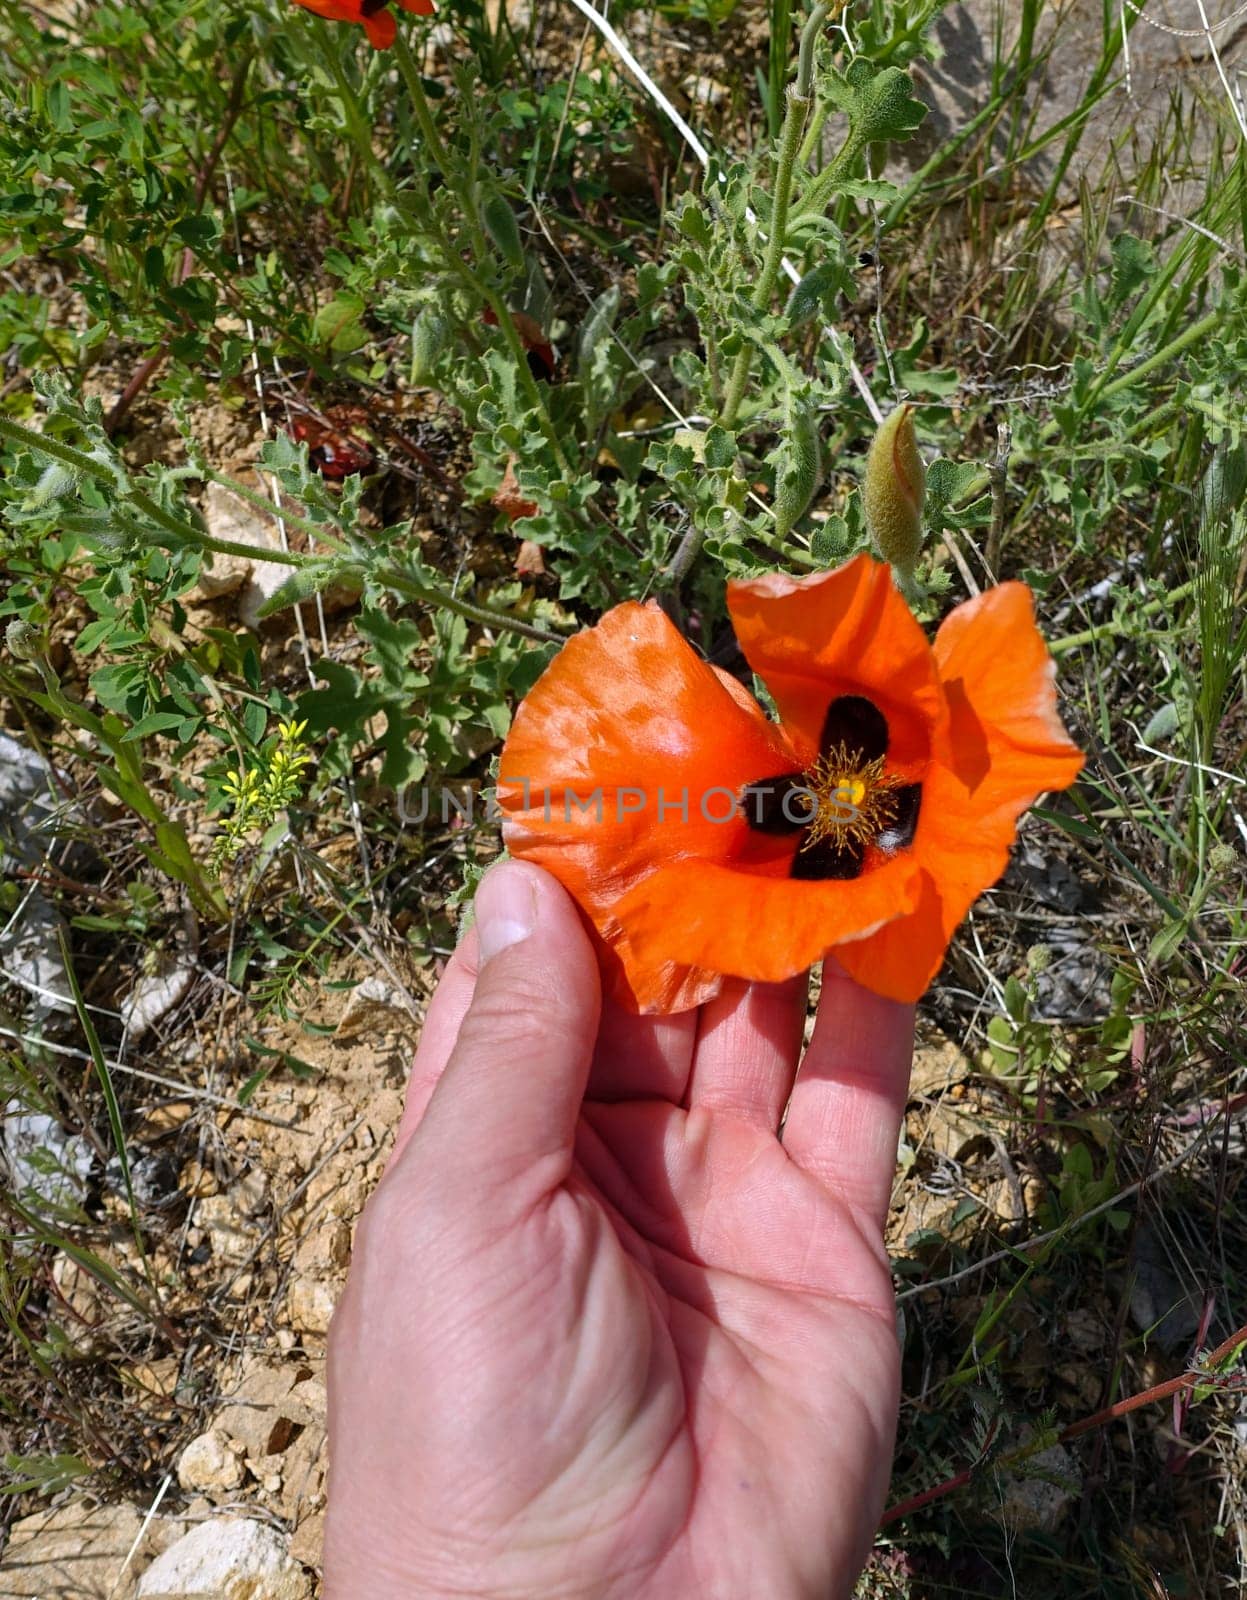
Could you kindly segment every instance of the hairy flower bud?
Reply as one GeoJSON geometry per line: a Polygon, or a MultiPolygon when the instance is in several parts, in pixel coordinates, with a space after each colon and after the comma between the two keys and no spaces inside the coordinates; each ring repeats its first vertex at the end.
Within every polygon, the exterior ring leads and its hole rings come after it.
{"type": "Polygon", "coordinates": [[[451,326],[444,314],[435,307],[425,306],[412,323],[410,381],[413,385],[425,383],[430,377],[440,356],[448,345],[451,335],[451,326]]]}
{"type": "Polygon", "coordinates": [[[481,219],[491,239],[508,265],[521,272],[525,264],[523,245],[516,217],[510,205],[504,197],[498,194],[492,194],[486,198],[481,207],[481,219]]]}
{"type": "Polygon", "coordinates": [[[1051,947],[1041,943],[1037,943],[1029,948],[1026,955],[1027,970],[1033,977],[1045,971],[1051,966],[1053,958],[1053,952],[1051,947]]]}
{"type": "Polygon", "coordinates": [[[11,655],[17,660],[30,661],[36,660],[41,652],[42,642],[38,628],[22,618],[15,618],[7,624],[5,639],[6,645],[11,655]]]}
{"type": "Polygon", "coordinates": [[[820,481],[822,452],[819,427],[819,412],[809,395],[790,393],[787,398],[784,428],[778,449],[771,458],[776,466],[776,486],[773,510],[776,538],[784,539],[809,508],[820,481]]]}
{"type": "Polygon", "coordinates": [[[67,495],[74,489],[77,476],[73,470],[57,461],[53,461],[44,470],[37,483],[28,493],[24,501],[24,510],[40,510],[67,495]]]}
{"type": "Polygon", "coordinates": [[[880,555],[905,582],[912,579],[922,536],[922,517],[925,488],[925,469],[918,447],[912,420],[912,406],[904,404],[896,408],[880,426],[867,457],[861,492],[863,510],[868,530],[880,555]]]}

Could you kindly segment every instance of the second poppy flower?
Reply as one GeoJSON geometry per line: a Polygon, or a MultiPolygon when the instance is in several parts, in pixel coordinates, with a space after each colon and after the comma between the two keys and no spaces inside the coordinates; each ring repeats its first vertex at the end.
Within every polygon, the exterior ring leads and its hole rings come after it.
{"type": "MultiPolygon", "coordinates": [[[[388,49],[393,45],[397,31],[396,19],[388,8],[389,0],[295,0],[303,7],[329,20],[353,23],[363,26],[373,47],[379,49],[388,49]]],[[[436,14],[432,0],[395,0],[401,9],[413,15],[430,16],[436,14]]]]}

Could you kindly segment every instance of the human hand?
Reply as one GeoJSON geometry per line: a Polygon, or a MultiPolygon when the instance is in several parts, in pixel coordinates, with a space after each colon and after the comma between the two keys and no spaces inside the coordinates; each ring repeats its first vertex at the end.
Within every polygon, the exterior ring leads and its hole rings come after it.
{"type": "Polygon", "coordinates": [[[524,863],[494,867],[477,894],[477,923],[453,956],[430,1006],[393,1158],[358,1227],[350,1280],[330,1332],[330,1473],[324,1600],[419,1600],[465,1595],[513,1600],[783,1600],[848,1594],[868,1550],[888,1480],[898,1403],[898,1359],[892,1286],[881,1238],[912,1051],[912,1009],[867,993],[828,963],[814,1036],[795,1085],[806,985],[728,985],[698,1013],[640,1019],[600,1005],[596,961],[571,900],[548,875],[524,863]]]}

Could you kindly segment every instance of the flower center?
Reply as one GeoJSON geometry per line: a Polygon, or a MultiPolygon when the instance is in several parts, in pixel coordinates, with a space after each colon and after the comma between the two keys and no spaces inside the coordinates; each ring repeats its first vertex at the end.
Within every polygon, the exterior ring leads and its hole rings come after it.
{"type": "Polygon", "coordinates": [[[799,850],[804,851],[826,841],[835,849],[852,849],[870,844],[898,818],[900,781],[884,773],[885,756],[867,760],[861,750],[850,750],[843,741],[829,746],[805,773],[805,785],[809,798],[809,821],[799,850]]]}

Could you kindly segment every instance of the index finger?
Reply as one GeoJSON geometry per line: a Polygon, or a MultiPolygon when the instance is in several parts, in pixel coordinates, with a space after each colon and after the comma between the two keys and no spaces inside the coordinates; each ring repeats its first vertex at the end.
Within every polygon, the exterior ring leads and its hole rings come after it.
{"type": "Polygon", "coordinates": [[[886,999],[857,984],[832,958],[824,962],[822,987],[814,1033],[798,1073],[782,1138],[789,1156],[847,1204],[870,1228],[881,1232],[889,1203],[912,1062],[915,1006],[886,999]]]}

